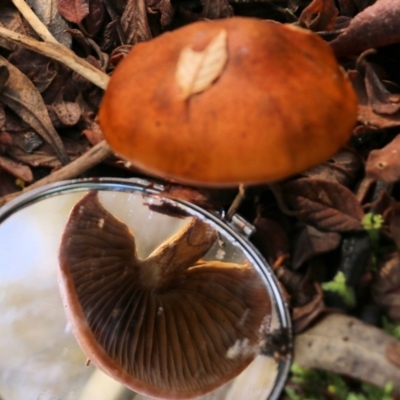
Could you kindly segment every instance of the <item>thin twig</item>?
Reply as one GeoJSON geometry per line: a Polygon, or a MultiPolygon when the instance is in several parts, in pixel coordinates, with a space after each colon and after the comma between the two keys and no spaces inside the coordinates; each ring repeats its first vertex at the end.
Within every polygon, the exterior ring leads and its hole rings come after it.
{"type": "Polygon", "coordinates": [[[73,178],[79,175],[113,155],[112,151],[104,140],[103,140],[78,158],[66,166],[61,168],[42,179],[37,181],[20,192],[10,194],[0,198],[0,206],[24,193],[36,188],[52,183],[67,179],[73,178]]]}
{"type": "Polygon", "coordinates": [[[48,43],[40,42],[29,37],[12,31],[0,26],[0,37],[13,43],[21,45],[29,49],[44,55],[60,62],[64,64],[99,87],[105,90],[109,81],[109,76],[78,56],[66,47],[58,43],[48,43]]]}
{"type": "Polygon", "coordinates": [[[45,42],[58,44],[57,40],[50,32],[47,28],[34,13],[24,0],[12,0],[14,5],[23,16],[30,25],[35,31],[45,42]]]}

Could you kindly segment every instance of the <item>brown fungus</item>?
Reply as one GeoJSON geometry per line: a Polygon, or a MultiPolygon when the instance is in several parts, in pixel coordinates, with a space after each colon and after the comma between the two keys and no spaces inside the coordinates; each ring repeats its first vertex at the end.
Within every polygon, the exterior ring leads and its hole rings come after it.
{"type": "Polygon", "coordinates": [[[73,332],[86,356],[99,368],[132,390],[151,396],[168,399],[193,398],[213,390],[237,376],[256,356],[269,327],[271,304],[269,295],[259,276],[246,262],[239,264],[201,260],[217,239],[217,231],[197,217],[191,217],[186,225],[158,247],[144,261],[138,258],[133,234],[125,224],[118,220],[101,205],[96,192],[89,192],[73,208],[63,234],[59,253],[61,294],[73,332]]]}
{"type": "Polygon", "coordinates": [[[330,46],[316,35],[303,29],[270,21],[236,17],[222,20],[196,22],[135,46],[113,73],[99,111],[99,119],[105,138],[113,150],[146,173],[190,184],[209,186],[236,186],[240,183],[250,184],[275,181],[303,171],[328,159],[349,140],[356,122],[357,110],[357,99],[351,84],[337,62],[330,46]]]}

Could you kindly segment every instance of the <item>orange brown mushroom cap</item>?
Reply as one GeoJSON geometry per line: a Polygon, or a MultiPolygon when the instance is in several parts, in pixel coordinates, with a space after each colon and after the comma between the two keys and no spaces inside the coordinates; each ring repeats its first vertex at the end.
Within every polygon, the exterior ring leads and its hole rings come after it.
{"type": "Polygon", "coordinates": [[[194,23],[135,46],[113,73],[99,112],[99,120],[106,139],[113,150],[139,168],[148,173],[190,184],[229,186],[245,183],[271,182],[300,172],[327,159],[348,141],[356,121],[357,100],[351,84],[338,64],[329,45],[316,35],[303,29],[268,21],[236,17],[228,19],[194,23]],[[220,66],[209,77],[209,81],[202,90],[189,90],[189,94],[183,89],[179,71],[186,59],[190,76],[186,81],[197,80],[212,62],[213,57],[220,60],[220,66]],[[190,69],[190,50],[192,54],[192,62],[196,67],[190,69]],[[221,36],[219,46],[214,43],[221,36]]]}
{"type": "Polygon", "coordinates": [[[96,192],[89,192],[74,206],[64,231],[59,251],[60,271],[60,288],[64,304],[73,332],[86,356],[99,368],[134,391],[155,397],[170,399],[193,398],[213,390],[237,376],[255,357],[269,328],[271,309],[270,297],[259,276],[247,263],[241,264],[201,260],[217,239],[217,231],[196,217],[192,217],[186,225],[143,260],[137,257],[134,237],[126,225],[117,219],[102,206],[96,192]]]}

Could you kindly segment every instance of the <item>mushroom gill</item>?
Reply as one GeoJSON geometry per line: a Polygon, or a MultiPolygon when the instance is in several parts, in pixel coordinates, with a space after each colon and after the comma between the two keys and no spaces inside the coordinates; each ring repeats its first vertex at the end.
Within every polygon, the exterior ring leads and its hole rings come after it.
{"type": "Polygon", "coordinates": [[[239,264],[200,260],[217,240],[217,231],[197,217],[191,217],[186,225],[157,248],[144,261],[138,258],[133,234],[126,225],[117,219],[101,205],[96,192],[89,192],[72,209],[62,237],[59,253],[61,295],[74,334],[86,356],[99,368],[132,390],[151,396],[168,399],[192,398],[211,391],[237,376],[256,356],[265,334],[268,330],[271,311],[270,297],[260,277],[248,263],[239,264]]]}

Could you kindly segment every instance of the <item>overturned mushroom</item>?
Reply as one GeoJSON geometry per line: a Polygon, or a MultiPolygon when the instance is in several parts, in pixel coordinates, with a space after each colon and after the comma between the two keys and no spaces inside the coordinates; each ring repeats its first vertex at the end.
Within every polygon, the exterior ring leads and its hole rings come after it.
{"type": "Polygon", "coordinates": [[[214,186],[236,186],[240,183],[255,183],[275,181],[300,172],[328,159],[348,141],[356,121],[357,99],[351,84],[338,64],[329,45],[316,35],[299,28],[270,21],[236,17],[222,20],[197,22],[161,35],[150,41],[137,44],[118,66],[112,76],[99,111],[99,120],[106,139],[113,150],[139,168],[148,173],[190,184],[214,186]]]}
{"type": "Polygon", "coordinates": [[[83,351],[95,365],[132,390],[151,396],[168,399],[192,398],[213,390],[237,376],[256,356],[265,334],[268,330],[271,311],[270,297],[259,276],[246,262],[242,264],[201,260],[218,238],[216,230],[195,216],[184,226],[143,260],[138,258],[133,234],[125,224],[118,220],[101,205],[96,192],[89,192],[74,207],[64,230],[59,253],[61,294],[74,333],[83,351]]]}

